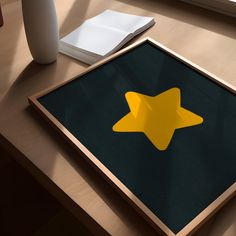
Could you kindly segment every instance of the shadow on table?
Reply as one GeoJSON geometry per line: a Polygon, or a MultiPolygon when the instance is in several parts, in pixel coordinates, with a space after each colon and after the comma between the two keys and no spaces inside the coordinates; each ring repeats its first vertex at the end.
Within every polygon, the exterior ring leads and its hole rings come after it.
{"type": "MultiPolygon", "coordinates": [[[[216,33],[224,35],[231,38],[236,39],[235,22],[235,18],[228,16],[215,12],[199,7],[188,4],[180,1],[166,0],[146,0],[144,5],[143,0],[116,0],[118,1],[144,9],[148,11],[181,21],[189,24],[197,26],[216,33]]],[[[158,19],[156,19],[156,20],[158,24],[158,19]]]]}
{"type": "Polygon", "coordinates": [[[22,13],[20,7],[21,1],[17,1],[17,2],[2,3],[2,12],[4,20],[4,24],[0,29],[1,38],[0,36],[1,54],[0,52],[1,56],[0,62],[1,60],[1,66],[4,65],[4,66],[5,67],[0,69],[0,101],[1,99],[2,91],[4,92],[5,88],[9,87],[8,86],[11,82],[8,75],[10,75],[12,70],[14,69],[13,66],[14,59],[17,52],[18,47],[20,44],[20,36],[23,29],[22,13]],[[9,14],[9,12],[14,12],[14,14],[9,14]],[[6,35],[10,35],[10,37],[5,37],[6,35]],[[6,55],[7,54],[6,58],[2,55],[6,55]]]}
{"type": "Polygon", "coordinates": [[[38,114],[30,107],[25,110],[31,118],[42,128],[49,138],[51,140],[53,140],[54,145],[58,146],[58,153],[51,158],[51,153],[49,153],[49,163],[51,170],[53,176],[53,172],[54,164],[56,164],[56,159],[57,155],[63,155],[70,164],[96,193],[97,193],[104,202],[104,204],[108,205],[111,209],[122,221],[126,222],[130,222],[130,225],[139,225],[138,233],[139,231],[144,235],[146,232],[149,236],[154,235],[158,236],[157,234],[147,222],[143,220],[143,218],[130,206],[98,172],[85,160],[83,156],[78,149],[75,149],[65,141],[66,140],[57,133],[49,124],[49,123],[40,118],[38,114]]]}
{"type": "Polygon", "coordinates": [[[66,34],[72,31],[77,27],[85,20],[86,14],[87,13],[90,1],[88,0],[75,0],[72,6],[71,7],[69,12],[60,27],[60,35],[64,36],[66,34]]]}
{"type": "MultiPolygon", "coordinates": [[[[91,165],[83,159],[81,154],[65,141],[66,140],[57,133],[40,115],[29,106],[27,99],[30,96],[52,85],[55,81],[60,82],[63,78],[63,70],[66,74],[66,66],[60,64],[60,59],[59,61],[46,66],[37,64],[33,61],[25,68],[12,85],[5,96],[2,101],[1,107],[6,112],[5,117],[10,117],[7,121],[7,133],[15,134],[11,141],[14,145],[16,143],[21,146],[20,150],[27,150],[27,153],[23,153],[36,165],[44,168],[47,176],[53,179],[58,165],[58,161],[61,161],[62,157],[70,164],[71,168],[75,169],[81,177],[91,188],[102,200],[110,209],[125,224],[139,228],[135,229],[143,235],[157,235],[150,225],[140,216],[135,211],[94,169],[91,165]],[[48,74],[54,75],[48,79],[48,74]],[[17,117],[12,117],[12,114],[17,114],[17,117]],[[40,151],[35,151],[35,149],[40,151]]],[[[29,161],[26,157],[26,162],[25,167],[29,166],[29,161]]],[[[24,162],[22,159],[20,162],[24,162]]]]}
{"type": "Polygon", "coordinates": [[[235,196],[221,209],[216,214],[216,215],[206,222],[193,236],[232,236],[236,235],[236,213],[235,215],[236,209],[236,196],[235,196]]]}

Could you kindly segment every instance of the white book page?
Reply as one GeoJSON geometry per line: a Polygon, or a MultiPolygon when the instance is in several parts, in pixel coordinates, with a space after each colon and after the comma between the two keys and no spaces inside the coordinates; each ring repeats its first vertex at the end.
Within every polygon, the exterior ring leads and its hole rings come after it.
{"type": "Polygon", "coordinates": [[[94,23],[98,25],[102,25],[119,30],[125,32],[130,33],[134,33],[141,28],[147,28],[144,26],[150,25],[150,23],[154,24],[154,20],[153,17],[146,17],[133,15],[114,11],[110,10],[105,10],[105,11],[98,15],[88,20],[90,23],[94,23]]]}
{"type": "Polygon", "coordinates": [[[128,35],[128,33],[113,29],[107,27],[96,23],[94,23],[89,20],[84,22],[81,26],[60,40],[63,42],[74,47],[76,47],[83,50],[89,52],[87,53],[91,52],[100,56],[104,56],[110,52],[125,39],[128,35]]]}

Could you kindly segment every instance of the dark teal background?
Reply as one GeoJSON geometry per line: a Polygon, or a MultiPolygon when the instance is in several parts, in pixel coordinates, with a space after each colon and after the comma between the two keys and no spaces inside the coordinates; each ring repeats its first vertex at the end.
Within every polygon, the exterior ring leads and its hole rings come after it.
{"type": "Polygon", "coordinates": [[[76,137],[154,213],[175,233],[179,231],[223,192],[236,181],[236,96],[165,53],[160,49],[146,42],[131,51],[63,86],[39,99],[40,103],[53,115],[76,137]],[[124,96],[127,91],[133,91],[153,96],[177,86],[181,91],[181,102],[183,107],[203,117],[205,121],[200,125],[176,130],[167,151],[158,151],[146,137],[143,133],[118,133],[112,131],[112,127],[118,120],[130,111],[124,96]]]}

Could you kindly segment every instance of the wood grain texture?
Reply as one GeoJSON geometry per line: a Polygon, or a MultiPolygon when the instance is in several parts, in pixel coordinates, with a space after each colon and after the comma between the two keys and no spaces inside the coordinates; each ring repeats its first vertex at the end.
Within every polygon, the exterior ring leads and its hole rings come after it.
{"type": "MultiPolygon", "coordinates": [[[[98,174],[92,171],[89,165],[79,158],[78,154],[58,136],[56,132],[30,109],[27,101],[28,97],[48,87],[67,80],[82,72],[87,65],[60,54],[58,56],[57,62],[47,66],[41,66],[33,62],[28,49],[23,27],[20,1],[12,1],[3,5],[4,19],[4,26],[0,28],[0,44],[5,45],[0,51],[0,141],[6,145],[9,150],[13,151],[16,159],[29,171],[56,197],[94,232],[98,232],[102,235],[156,235],[156,233],[137,213],[100,179],[98,174]]],[[[61,36],[71,31],[86,19],[95,15],[108,8],[133,14],[151,16],[155,17],[157,24],[149,30],[137,37],[132,41],[149,36],[208,71],[214,74],[231,85],[236,86],[235,74],[236,62],[235,58],[236,52],[236,35],[234,19],[178,2],[159,0],[155,1],[147,0],[121,0],[117,1],[111,0],[70,0],[66,2],[62,0],[55,0],[57,11],[61,36]]]]}

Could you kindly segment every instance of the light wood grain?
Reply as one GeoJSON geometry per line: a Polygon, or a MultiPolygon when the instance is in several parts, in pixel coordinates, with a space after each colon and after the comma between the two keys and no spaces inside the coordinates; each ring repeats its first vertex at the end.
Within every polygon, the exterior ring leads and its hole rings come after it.
{"type": "MultiPolygon", "coordinates": [[[[100,179],[98,174],[94,173],[88,164],[86,164],[70,146],[64,143],[63,139],[28,107],[27,97],[57,83],[65,81],[82,72],[87,65],[63,55],[58,55],[57,62],[47,66],[40,66],[33,62],[27,46],[23,25],[20,1],[3,4],[4,26],[0,28],[0,45],[4,45],[0,51],[0,142],[4,144],[9,151],[13,152],[17,160],[23,165],[56,197],[95,233],[103,235],[156,235],[156,233],[137,213],[100,179]]],[[[137,37],[133,41],[149,36],[186,58],[214,74],[231,85],[236,86],[235,74],[236,62],[236,40],[235,21],[227,17],[180,3],[171,1],[131,0],[122,0],[118,1],[108,0],[66,0],[55,0],[60,28],[60,34],[64,35],[79,25],[83,20],[95,15],[108,8],[124,12],[155,17],[157,24],[148,31],[137,37]]]]}

